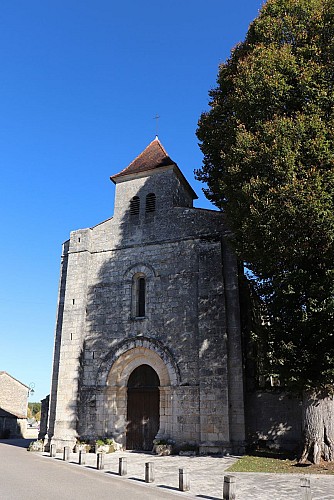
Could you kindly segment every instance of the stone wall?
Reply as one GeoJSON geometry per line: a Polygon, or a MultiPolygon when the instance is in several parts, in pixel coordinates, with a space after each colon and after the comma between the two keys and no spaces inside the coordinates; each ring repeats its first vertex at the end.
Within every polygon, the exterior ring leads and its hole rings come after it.
{"type": "Polygon", "coordinates": [[[0,409],[0,439],[15,438],[19,438],[26,437],[27,425],[27,420],[23,418],[21,419],[7,412],[5,412],[0,409]]]}
{"type": "Polygon", "coordinates": [[[25,436],[27,424],[28,387],[26,386],[4,371],[0,371],[0,436],[5,437],[19,438],[25,436]]]}
{"type": "Polygon", "coordinates": [[[14,378],[6,372],[0,372],[0,408],[1,408],[21,418],[27,418],[27,413],[28,387],[23,384],[14,378]]]}
{"type": "MultiPolygon", "coordinates": [[[[90,261],[90,273],[86,309],[86,333],[81,364],[81,391],[85,396],[79,406],[81,434],[88,435],[93,431],[98,434],[105,434],[104,421],[109,425],[113,421],[105,406],[105,396],[95,390],[104,385],[99,379],[103,364],[108,374],[113,362],[120,356],[120,347],[126,339],[147,342],[147,348],[158,353],[167,362],[166,348],[170,354],[170,363],[177,367],[179,380],[173,383],[184,387],[173,390],[173,411],[164,433],[178,441],[200,441],[209,445],[219,442],[226,445],[229,440],[228,406],[224,402],[228,400],[227,372],[226,325],[222,269],[221,240],[216,238],[205,240],[191,238],[183,240],[150,245],[145,248],[125,248],[116,253],[92,254],[90,261]],[[139,272],[144,273],[147,280],[147,309],[145,318],[135,318],[133,314],[131,289],[134,275],[139,272]],[[87,421],[87,428],[82,424],[87,421]],[[162,346],[159,352],[157,345],[162,346]]],[[[118,390],[118,397],[114,400],[117,411],[116,419],[126,421],[126,413],[121,419],[120,408],[127,409],[122,391],[118,390]]],[[[148,352],[140,359],[146,363],[150,362],[150,356],[148,352]]],[[[124,430],[118,428],[118,433],[124,439],[124,430]]],[[[161,407],[161,413],[165,411],[166,400],[161,407]]],[[[156,364],[152,361],[152,367],[158,371],[156,364]]],[[[129,344],[128,351],[135,348],[129,344]]]]}
{"type": "Polygon", "coordinates": [[[112,435],[125,446],[127,382],[132,370],[141,364],[149,364],[160,378],[160,424],[159,437],[173,439],[178,442],[192,441],[207,449],[224,450],[244,441],[243,391],[236,259],[229,250],[223,215],[219,212],[192,208],[192,198],[187,186],[174,171],[162,169],[160,173],[117,184],[114,217],[92,228],[72,232],[69,240],[63,247],[62,267],[59,294],[49,426],[50,437],[61,447],[65,442],[73,444],[78,435],[92,437],[112,435]],[[135,279],[139,274],[146,277],[146,310],[144,317],[136,317],[133,290],[135,279]],[[145,196],[153,192],[156,196],[156,210],[152,213],[145,213],[145,196]],[[134,195],[139,196],[141,202],[139,214],[131,215],[128,204],[134,195]]]}
{"type": "Polygon", "coordinates": [[[293,449],[297,447],[301,439],[302,409],[301,401],[296,396],[284,392],[280,392],[276,391],[258,391],[251,393],[247,393],[245,410],[246,416],[246,427],[247,439],[249,443],[257,443],[261,445],[293,449]]]}

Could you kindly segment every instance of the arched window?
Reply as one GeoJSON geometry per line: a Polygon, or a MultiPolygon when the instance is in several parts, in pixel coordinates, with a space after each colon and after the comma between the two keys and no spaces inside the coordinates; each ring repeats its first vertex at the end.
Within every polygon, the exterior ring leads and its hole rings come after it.
{"type": "Polygon", "coordinates": [[[146,297],[146,282],[145,277],[142,277],[142,276],[137,278],[136,303],[136,317],[145,317],[146,297]]]}
{"type": "Polygon", "coordinates": [[[154,212],[156,207],[156,195],[153,193],[149,193],[146,197],[146,205],[145,209],[146,213],[154,212]]]}
{"type": "Polygon", "coordinates": [[[146,313],[146,276],[142,273],[138,273],[133,276],[132,285],[132,316],[135,318],[141,318],[145,317],[146,313]]]}
{"type": "Polygon", "coordinates": [[[133,215],[138,215],[140,211],[140,199],[138,196],[134,196],[130,201],[130,214],[133,215]]]}
{"type": "Polygon", "coordinates": [[[150,298],[154,289],[154,286],[156,274],[151,265],[143,263],[136,263],[127,269],[124,275],[124,292],[129,300],[127,300],[129,316],[129,320],[133,320],[145,318],[149,318],[151,313],[150,298]]]}

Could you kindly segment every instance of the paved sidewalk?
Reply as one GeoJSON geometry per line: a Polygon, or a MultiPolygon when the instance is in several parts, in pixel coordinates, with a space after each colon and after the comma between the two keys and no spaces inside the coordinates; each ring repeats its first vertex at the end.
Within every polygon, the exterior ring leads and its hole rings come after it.
{"type": "MultiPolygon", "coordinates": [[[[154,462],[155,482],[146,486],[154,489],[159,488],[187,498],[202,498],[212,500],[222,499],[222,488],[224,477],[226,469],[237,460],[237,457],[214,457],[210,456],[198,457],[173,456],[161,457],[155,455],[125,451],[105,455],[105,466],[103,471],[96,470],[96,474],[110,474],[122,481],[137,482],[139,489],[144,480],[145,462],[154,462]],[[190,492],[178,492],[178,468],[188,468],[190,479],[190,492]],[[120,457],[126,457],[128,473],[126,477],[118,477],[118,463],[120,457]]],[[[334,500],[334,476],[324,475],[245,473],[233,473],[236,478],[236,484],[237,500],[302,500],[302,489],[300,485],[300,477],[310,477],[311,484],[312,500],[334,500]]],[[[96,454],[86,454],[86,465],[78,466],[78,454],[71,453],[68,467],[86,467],[96,469],[96,454]]],[[[62,454],[58,453],[56,458],[50,458],[48,454],[44,453],[45,460],[62,460],[62,454]]]]}

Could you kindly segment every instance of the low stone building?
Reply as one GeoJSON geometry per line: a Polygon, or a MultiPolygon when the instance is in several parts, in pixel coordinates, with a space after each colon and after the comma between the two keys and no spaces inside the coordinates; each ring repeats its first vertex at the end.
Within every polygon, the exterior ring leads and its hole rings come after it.
{"type": "Polygon", "coordinates": [[[4,371],[0,371],[0,438],[17,438],[25,436],[27,427],[27,411],[28,403],[29,387],[19,381],[4,371]]]}
{"type": "Polygon", "coordinates": [[[55,443],[58,448],[68,444],[73,445],[77,438],[113,437],[123,448],[151,450],[154,438],[164,442],[170,439],[180,446],[190,444],[198,446],[201,452],[239,451],[243,449],[245,436],[243,381],[239,309],[237,261],[229,246],[229,234],[221,212],[192,207],[196,195],[177,165],[167,154],[157,137],[128,167],[111,177],[116,186],[114,217],[91,228],[74,231],[63,246],[48,431],[49,443],[55,443]]]}

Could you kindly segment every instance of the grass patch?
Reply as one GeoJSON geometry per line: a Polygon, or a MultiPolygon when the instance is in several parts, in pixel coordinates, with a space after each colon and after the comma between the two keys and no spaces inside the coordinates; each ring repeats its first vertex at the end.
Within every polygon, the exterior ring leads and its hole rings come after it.
{"type": "Polygon", "coordinates": [[[259,456],[246,455],[242,457],[228,469],[228,472],[260,472],[277,473],[298,472],[295,470],[291,470],[296,462],[292,460],[286,459],[272,458],[259,456]]]}
{"type": "Polygon", "coordinates": [[[334,474],[334,463],[323,462],[318,465],[316,465],[309,463],[302,465],[298,464],[297,458],[290,454],[284,453],[270,452],[268,449],[263,451],[257,451],[251,454],[243,456],[226,471],[231,472],[243,472],[286,473],[329,474],[334,474]]]}

